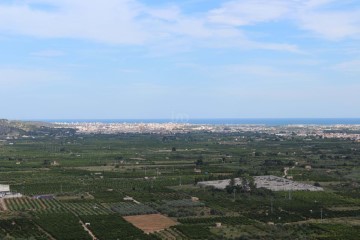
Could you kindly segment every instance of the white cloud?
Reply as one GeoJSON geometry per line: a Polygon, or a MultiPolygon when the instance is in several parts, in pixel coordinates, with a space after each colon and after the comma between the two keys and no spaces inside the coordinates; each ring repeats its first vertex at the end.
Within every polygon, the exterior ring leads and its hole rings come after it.
{"type": "Polygon", "coordinates": [[[61,0],[57,1],[45,0],[17,0],[10,4],[0,4],[0,32],[10,34],[18,34],[42,38],[65,38],[90,40],[110,44],[120,44],[150,46],[163,45],[176,45],[180,43],[188,46],[220,47],[255,48],[296,52],[300,52],[295,44],[288,43],[260,42],[249,39],[244,26],[273,21],[294,21],[300,28],[327,39],[340,39],[350,37],[358,37],[360,33],[360,12],[356,10],[330,10],[323,8],[334,2],[330,0],[238,0],[226,1],[218,8],[193,14],[185,13],[175,4],[157,7],[151,7],[142,3],[138,0],[109,0],[105,2],[101,0],[61,0]],[[38,7],[33,7],[37,4],[53,6],[49,9],[38,7]]]}
{"type": "Polygon", "coordinates": [[[263,22],[278,21],[291,21],[295,23],[302,29],[313,33],[319,37],[330,40],[340,40],[346,38],[360,38],[360,5],[355,9],[348,7],[341,10],[337,10],[332,7],[336,1],[332,0],[290,0],[286,1],[280,0],[236,0],[224,3],[220,8],[210,11],[208,18],[210,22],[228,25],[237,27],[241,26],[252,25],[263,22]]]}
{"type": "Polygon", "coordinates": [[[360,60],[353,60],[351,61],[347,61],[336,65],[335,68],[337,70],[338,70],[349,73],[360,73],[360,60]]]}
{"type": "MultiPolygon", "coordinates": [[[[205,84],[211,82],[208,87],[212,87],[214,82],[221,81],[221,85],[234,87],[235,89],[252,86],[256,88],[260,87],[268,89],[272,89],[276,86],[279,86],[284,89],[298,85],[309,84],[322,84],[324,80],[322,76],[300,69],[288,68],[280,67],[271,63],[257,64],[247,63],[210,66],[197,64],[178,63],[178,67],[190,69],[202,76],[199,81],[205,84]]],[[[220,87],[216,84],[215,84],[216,88],[220,87]]],[[[252,95],[254,91],[250,91],[252,95]]]]}
{"type": "Polygon", "coordinates": [[[140,14],[140,8],[137,3],[131,0],[120,1],[114,0],[107,0],[105,5],[101,0],[84,1],[78,0],[69,1],[69,0],[55,2],[58,8],[54,11],[48,11],[31,8],[30,3],[44,3],[53,4],[53,1],[35,1],[30,0],[23,1],[19,4],[7,5],[0,5],[0,29],[9,33],[29,35],[31,36],[49,38],[71,38],[90,39],[95,41],[118,44],[138,44],[143,42],[146,37],[144,32],[134,19],[140,14]]]}
{"type": "Polygon", "coordinates": [[[223,24],[239,26],[252,24],[260,22],[275,20],[280,18],[284,16],[289,10],[289,5],[286,1],[276,0],[245,0],[241,1],[237,0],[224,3],[223,6],[210,12],[208,17],[211,22],[223,24]]]}
{"type": "Polygon", "coordinates": [[[65,55],[66,54],[62,51],[56,50],[42,50],[44,51],[40,51],[31,53],[32,56],[41,57],[60,57],[65,55]]]}
{"type": "Polygon", "coordinates": [[[298,24],[302,29],[310,31],[323,38],[331,40],[340,40],[346,38],[360,38],[360,9],[349,10],[345,11],[328,10],[324,10],[316,8],[304,8],[300,10],[297,19],[298,24]]]}
{"type": "MultiPolygon", "coordinates": [[[[20,34],[43,38],[64,38],[83,39],[113,44],[145,45],[150,46],[168,44],[174,42],[190,45],[212,47],[235,47],[252,45],[253,48],[259,48],[289,51],[289,44],[278,44],[270,45],[254,42],[247,39],[241,30],[233,26],[224,26],[222,22],[211,21],[211,13],[205,12],[195,16],[182,13],[180,8],[174,5],[163,7],[149,7],[135,0],[107,0],[105,5],[101,0],[86,1],[82,0],[64,0],[60,1],[40,0],[24,0],[16,1],[12,4],[0,5],[0,31],[12,34],[20,34]],[[32,4],[47,4],[53,7],[50,11],[45,9],[34,8],[32,4]]],[[[258,15],[249,19],[256,18],[262,14],[258,13],[258,15]]],[[[221,18],[219,14],[219,9],[217,17],[221,18]]]]}
{"type": "Polygon", "coordinates": [[[146,10],[147,14],[154,18],[169,21],[176,21],[181,15],[181,9],[178,7],[174,5],[164,8],[147,8],[146,10]]]}
{"type": "Polygon", "coordinates": [[[65,77],[57,72],[46,70],[38,69],[16,68],[8,67],[0,68],[0,86],[9,87],[13,87],[22,86],[20,87],[28,86],[32,86],[60,80],[62,81],[67,79],[65,77]]]}

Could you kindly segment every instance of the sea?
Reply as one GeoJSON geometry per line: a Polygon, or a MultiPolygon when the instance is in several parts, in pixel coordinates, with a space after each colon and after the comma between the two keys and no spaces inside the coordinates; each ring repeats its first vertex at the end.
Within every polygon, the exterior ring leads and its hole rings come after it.
{"type": "Polygon", "coordinates": [[[54,123],[54,122],[69,123],[96,123],[94,122],[103,123],[180,123],[197,124],[220,125],[267,125],[271,126],[288,125],[360,125],[360,118],[221,118],[207,119],[202,119],[50,119],[40,119],[36,121],[42,121],[54,123]]]}

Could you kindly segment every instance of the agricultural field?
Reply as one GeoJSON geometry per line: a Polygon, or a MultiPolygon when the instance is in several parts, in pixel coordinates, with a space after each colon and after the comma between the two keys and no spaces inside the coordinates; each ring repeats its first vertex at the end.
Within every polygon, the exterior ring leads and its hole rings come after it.
{"type": "Polygon", "coordinates": [[[9,184],[12,192],[22,193],[23,197],[0,199],[0,239],[140,239],[318,239],[358,239],[360,223],[360,143],[349,139],[332,139],[299,136],[285,137],[263,132],[200,132],[156,134],[147,133],[101,134],[38,134],[32,138],[17,138],[5,140],[0,144],[0,184],[9,184]],[[298,191],[286,188],[275,191],[255,186],[256,176],[270,176],[295,186],[306,186],[305,190],[298,191]],[[224,187],[220,189],[197,183],[226,180],[224,187]],[[306,191],[306,189],[323,189],[320,191],[306,191]]]}
{"type": "Polygon", "coordinates": [[[134,240],[138,239],[151,240],[159,240],[155,235],[150,235],[146,234],[142,231],[134,226],[119,215],[115,214],[111,214],[107,215],[91,215],[89,216],[85,215],[80,217],[84,222],[89,224],[89,229],[93,232],[95,236],[100,236],[99,238],[104,240],[121,239],[125,239],[134,240]]]}
{"type": "Polygon", "coordinates": [[[111,206],[111,210],[118,213],[122,216],[136,215],[151,214],[157,213],[157,211],[146,205],[142,204],[129,203],[121,202],[123,203],[118,203],[111,206]]]}
{"type": "Polygon", "coordinates": [[[82,226],[79,222],[79,219],[75,215],[68,213],[56,213],[52,214],[40,214],[35,217],[34,221],[42,228],[52,237],[56,239],[77,240],[86,240],[92,238],[84,230],[82,226]]]}
{"type": "Polygon", "coordinates": [[[152,233],[170,228],[172,226],[174,226],[178,223],[173,220],[163,215],[159,214],[146,214],[148,215],[144,215],[130,216],[124,217],[124,219],[132,224],[146,233],[152,233]]]}
{"type": "Polygon", "coordinates": [[[5,239],[6,237],[10,236],[17,239],[44,239],[42,240],[48,239],[48,235],[37,225],[32,221],[24,218],[13,218],[15,219],[0,220],[0,237],[1,239],[5,239]]]}

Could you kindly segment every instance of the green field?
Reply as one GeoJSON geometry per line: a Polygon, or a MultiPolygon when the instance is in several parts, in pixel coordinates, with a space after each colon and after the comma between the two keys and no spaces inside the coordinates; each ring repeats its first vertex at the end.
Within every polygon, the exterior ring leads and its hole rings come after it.
{"type": "Polygon", "coordinates": [[[294,239],[358,239],[360,223],[360,191],[359,184],[360,143],[350,140],[313,138],[310,142],[302,137],[283,138],[270,134],[249,132],[223,133],[196,132],[166,135],[162,134],[66,135],[58,136],[40,135],[33,138],[19,138],[0,142],[0,184],[10,184],[12,191],[22,193],[24,198],[6,199],[0,207],[0,239],[91,239],[90,235],[79,222],[90,222],[89,230],[99,239],[294,239]],[[234,193],[208,188],[200,188],[195,185],[200,181],[267,175],[282,176],[284,167],[292,167],[288,173],[294,180],[323,187],[325,192],[290,192],[274,192],[258,189],[234,193]],[[173,218],[180,224],[163,231],[148,235],[124,220],[122,216],[147,214],[160,213],[173,218]],[[33,197],[44,194],[52,195],[54,199],[37,199],[33,197]],[[305,165],[312,165],[312,170],[306,170],[305,165]],[[135,200],[123,200],[127,195],[135,200]],[[192,201],[190,197],[197,197],[200,201],[192,201]],[[222,223],[220,228],[215,228],[215,223],[222,223]],[[194,172],[195,167],[202,172],[194,172]]]}

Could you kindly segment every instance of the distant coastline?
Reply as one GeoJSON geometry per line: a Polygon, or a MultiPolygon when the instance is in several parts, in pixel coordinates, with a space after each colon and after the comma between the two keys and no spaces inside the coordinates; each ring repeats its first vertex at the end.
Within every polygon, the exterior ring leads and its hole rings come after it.
{"type": "Polygon", "coordinates": [[[40,121],[53,123],[55,122],[72,123],[76,122],[80,123],[84,122],[95,123],[93,122],[108,123],[181,123],[198,124],[221,125],[243,125],[247,124],[262,125],[276,126],[283,125],[360,125],[360,118],[219,118],[217,119],[36,119],[36,121],[40,121]]]}

